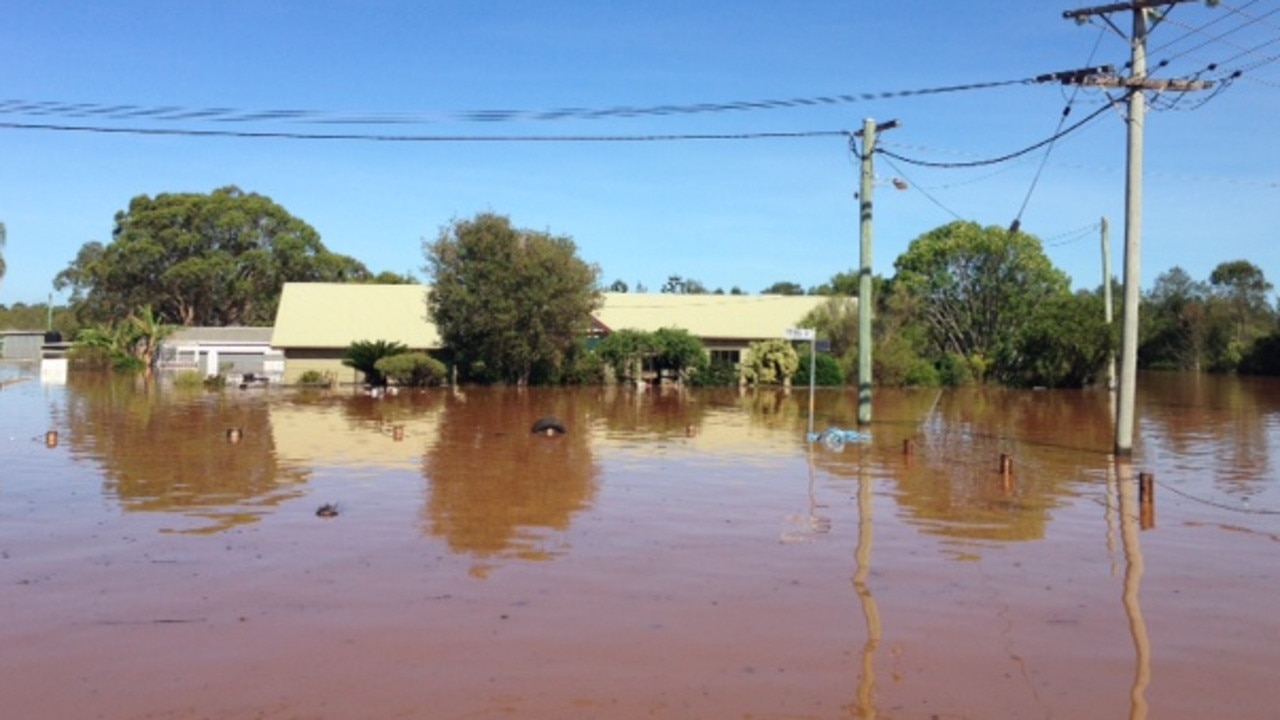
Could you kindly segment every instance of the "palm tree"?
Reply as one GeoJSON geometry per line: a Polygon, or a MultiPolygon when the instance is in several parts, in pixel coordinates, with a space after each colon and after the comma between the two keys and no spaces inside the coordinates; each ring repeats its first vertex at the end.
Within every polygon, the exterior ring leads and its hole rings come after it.
{"type": "Polygon", "coordinates": [[[148,304],[138,312],[128,317],[131,354],[140,361],[148,374],[153,370],[160,344],[176,331],[176,327],[163,323],[148,304]]]}
{"type": "Polygon", "coordinates": [[[377,370],[376,365],[377,361],[383,358],[408,352],[408,348],[404,344],[394,341],[379,340],[375,341],[355,341],[348,347],[342,364],[352,368],[364,374],[365,382],[369,385],[377,387],[387,385],[387,380],[384,374],[377,370]]]}

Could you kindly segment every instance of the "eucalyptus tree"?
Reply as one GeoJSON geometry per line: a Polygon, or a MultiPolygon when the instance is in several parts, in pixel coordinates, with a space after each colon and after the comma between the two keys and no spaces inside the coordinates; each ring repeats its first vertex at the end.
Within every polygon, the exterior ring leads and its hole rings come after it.
{"type": "Polygon", "coordinates": [[[363,264],[349,257],[328,252],[315,229],[267,197],[228,186],[208,194],[184,193],[135,196],[126,210],[117,213],[110,244],[92,242],[84,244],[73,262],[54,279],[55,289],[71,289],[78,316],[86,322],[107,322],[149,305],[163,320],[182,325],[264,325],[272,323],[285,281],[337,282],[370,280],[372,276],[363,264]]]}
{"type": "Polygon", "coordinates": [[[1246,260],[1238,260],[1217,264],[1207,280],[1215,297],[1226,306],[1227,312],[1234,322],[1234,343],[1243,348],[1273,329],[1275,318],[1271,294],[1273,287],[1259,267],[1246,260]]]}

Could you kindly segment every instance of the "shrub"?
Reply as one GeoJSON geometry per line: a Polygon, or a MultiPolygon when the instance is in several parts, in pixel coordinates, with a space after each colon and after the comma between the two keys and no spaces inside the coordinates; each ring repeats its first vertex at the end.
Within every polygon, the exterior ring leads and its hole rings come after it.
{"type": "Polygon", "coordinates": [[[743,378],[754,385],[788,384],[799,366],[799,357],[790,342],[780,339],[773,339],[751,343],[742,364],[743,378]]]}
{"type": "Polygon", "coordinates": [[[194,388],[203,387],[204,379],[200,372],[193,370],[185,370],[175,374],[173,378],[173,385],[177,388],[194,388]]]}
{"type": "Polygon", "coordinates": [[[696,369],[690,376],[690,385],[697,387],[730,387],[737,384],[738,376],[737,370],[734,364],[725,360],[712,360],[708,359],[698,365],[696,369]]]}
{"type": "MultiPolygon", "coordinates": [[[[815,385],[824,387],[839,386],[844,385],[844,375],[837,360],[826,353],[819,353],[813,358],[812,362],[815,372],[815,385]]],[[[809,373],[811,362],[809,349],[805,348],[799,356],[799,366],[793,380],[794,384],[798,386],[806,386],[810,384],[809,373]]]]}
{"type": "Polygon", "coordinates": [[[584,346],[580,351],[576,351],[568,360],[561,378],[562,383],[572,385],[602,385],[605,380],[605,365],[603,359],[595,352],[587,351],[584,346]]]}
{"type": "Polygon", "coordinates": [[[959,354],[953,353],[948,353],[937,362],[937,379],[943,386],[956,387],[973,385],[976,381],[974,364],[959,354]]]}
{"type": "Polygon", "coordinates": [[[310,385],[317,385],[325,383],[325,379],[319,370],[310,369],[301,373],[298,379],[299,384],[310,385]]]}
{"type": "Polygon", "coordinates": [[[447,376],[447,368],[442,362],[423,352],[411,352],[397,354],[379,359],[375,364],[375,371],[398,385],[410,387],[423,387],[442,385],[447,376]]]}

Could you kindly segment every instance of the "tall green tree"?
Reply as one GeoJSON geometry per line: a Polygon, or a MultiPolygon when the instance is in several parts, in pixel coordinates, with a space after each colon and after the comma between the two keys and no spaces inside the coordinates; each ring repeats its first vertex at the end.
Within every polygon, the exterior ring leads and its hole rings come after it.
{"type": "Polygon", "coordinates": [[[136,196],[126,210],[116,214],[111,244],[86,243],[71,264],[54,279],[55,289],[71,288],[73,301],[82,320],[102,322],[126,316],[143,306],[150,306],[159,318],[181,325],[265,325],[273,322],[283,284],[292,281],[362,281],[372,279],[364,265],[349,257],[328,252],[313,228],[267,197],[228,186],[208,194],[184,193],[136,196]]]}
{"type": "Polygon", "coordinates": [[[1145,294],[1140,320],[1139,365],[1145,368],[1172,370],[1200,370],[1205,364],[1210,333],[1208,300],[1209,290],[1205,284],[1194,280],[1183,268],[1175,266],[1157,277],[1150,291],[1145,294]]]}
{"type": "Polygon", "coordinates": [[[576,245],[571,238],[515,228],[507,217],[485,212],[469,220],[458,220],[442,230],[436,241],[423,243],[427,264],[424,270],[433,281],[427,302],[429,314],[460,369],[474,379],[490,379],[522,386],[533,382],[536,368],[558,374],[577,342],[592,325],[591,314],[600,307],[599,268],[578,258],[576,245]]]}
{"type": "Polygon", "coordinates": [[[859,318],[856,300],[847,296],[832,295],[812,310],[800,321],[799,326],[814,329],[819,339],[827,341],[830,345],[829,354],[837,358],[842,358],[855,352],[857,346],[859,318]]]}
{"type": "Polygon", "coordinates": [[[1272,307],[1270,294],[1274,286],[1265,278],[1264,271],[1246,259],[1220,263],[1209,275],[1209,285],[1217,299],[1223,302],[1235,325],[1234,342],[1241,350],[1270,331],[1275,321],[1275,314],[1272,307]]]}
{"type": "Polygon", "coordinates": [[[1054,266],[1044,253],[1040,240],[1031,235],[993,226],[983,228],[978,223],[958,221],[930,231],[913,241],[906,252],[896,260],[894,284],[914,297],[917,316],[927,329],[932,352],[935,356],[957,355],[1002,381],[1013,377],[1019,362],[1017,341],[1039,305],[1070,293],[1069,277],[1054,266]]]}

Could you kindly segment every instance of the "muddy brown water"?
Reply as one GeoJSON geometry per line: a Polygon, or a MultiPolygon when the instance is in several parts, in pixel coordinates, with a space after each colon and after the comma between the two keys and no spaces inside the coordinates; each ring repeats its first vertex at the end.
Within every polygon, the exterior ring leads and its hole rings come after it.
{"type": "MultiPolygon", "coordinates": [[[[0,421],[0,711],[4,718],[876,718],[939,720],[1002,718],[1276,718],[1280,677],[1280,382],[1175,375],[1142,376],[1133,461],[1116,464],[1106,393],[982,390],[877,391],[869,437],[838,446],[808,442],[808,392],[465,389],[384,398],[269,390],[191,392],[72,377],[70,385],[43,385],[30,368],[1,366],[0,421]],[[567,435],[532,435],[532,423],[547,414],[562,419],[567,435]],[[1153,503],[1138,498],[1141,473],[1152,476],[1153,503]],[[337,518],[316,516],[325,503],[338,506],[337,518]]],[[[814,428],[857,429],[855,392],[818,391],[814,428]]]]}

